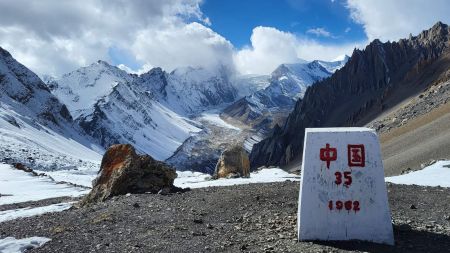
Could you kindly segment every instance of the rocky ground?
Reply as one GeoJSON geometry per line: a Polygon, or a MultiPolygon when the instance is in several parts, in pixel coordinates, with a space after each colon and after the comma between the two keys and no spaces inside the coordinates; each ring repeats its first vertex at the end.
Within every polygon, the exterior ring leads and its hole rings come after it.
{"type": "Polygon", "coordinates": [[[2,223],[0,227],[0,239],[10,235],[19,238],[34,236],[42,236],[53,238],[50,242],[32,252],[344,252],[348,251],[379,252],[446,252],[450,247],[450,189],[412,186],[388,185],[390,205],[393,216],[396,246],[389,246],[363,242],[296,242],[296,218],[299,182],[280,183],[261,184],[195,189],[185,193],[166,195],[145,194],[115,197],[109,201],[86,208],[76,209],[2,223]]]}
{"type": "MultiPolygon", "coordinates": [[[[419,117],[426,114],[443,105],[448,103],[450,100],[450,80],[440,82],[436,82],[436,84],[432,85],[416,97],[412,98],[407,102],[392,110],[392,112],[379,119],[376,120],[368,124],[368,127],[376,129],[378,133],[386,133],[393,129],[398,128],[419,117]]],[[[450,76],[450,69],[447,74],[450,76]]]]}

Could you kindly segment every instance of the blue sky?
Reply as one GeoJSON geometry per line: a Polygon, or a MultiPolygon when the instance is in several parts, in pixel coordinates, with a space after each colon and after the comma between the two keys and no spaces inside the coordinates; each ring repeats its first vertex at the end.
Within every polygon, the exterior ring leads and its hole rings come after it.
{"type": "Polygon", "coordinates": [[[264,26],[277,28],[278,30],[290,32],[299,36],[305,36],[323,43],[346,43],[354,41],[361,41],[367,38],[362,25],[357,23],[351,18],[349,9],[345,7],[346,1],[317,0],[313,1],[301,0],[230,0],[206,0],[201,6],[201,10],[210,20],[212,29],[226,38],[231,41],[234,46],[238,48],[250,44],[250,38],[253,28],[260,26],[264,26]],[[328,36],[320,35],[306,31],[321,28],[330,33],[328,36]]]}
{"type": "Polygon", "coordinates": [[[11,1],[0,1],[0,47],[6,49],[19,61],[40,75],[47,74],[59,76],[102,59],[131,72],[143,73],[153,67],[160,67],[167,71],[180,67],[213,67],[219,65],[229,65],[242,74],[270,74],[279,64],[296,62],[300,59],[311,60],[332,60],[344,54],[352,55],[354,48],[363,48],[374,39],[395,41],[429,28],[439,20],[450,25],[450,0],[433,0],[432,5],[426,0],[240,0],[162,0],[158,1],[138,0],[129,1],[115,0],[65,1],[43,0],[36,1],[15,0],[11,1]]]}

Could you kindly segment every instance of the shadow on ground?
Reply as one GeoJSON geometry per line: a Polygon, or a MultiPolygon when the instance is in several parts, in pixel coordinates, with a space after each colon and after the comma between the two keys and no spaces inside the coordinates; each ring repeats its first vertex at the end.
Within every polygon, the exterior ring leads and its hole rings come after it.
{"type": "Polygon", "coordinates": [[[353,251],[360,251],[377,253],[396,252],[440,252],[448,252],[450,249],[450,236],[431,232],[408,229],[409,230],[401,229],[396,225],[394,228],[394,233],[395,245],[393,246],[380,244],[361,241],[321,241],[315,242],[316,244],[333,247],[344,250],[353,251]]]}

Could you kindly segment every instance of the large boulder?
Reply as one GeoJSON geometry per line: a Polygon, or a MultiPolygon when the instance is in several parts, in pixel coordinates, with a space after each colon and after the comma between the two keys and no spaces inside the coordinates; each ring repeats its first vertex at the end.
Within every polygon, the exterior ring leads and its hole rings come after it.
{"type": "Polygon", "coordinates": [[[106,152],[103,157],[100,170],[97,177],[93,182],[93,188],[89,194],[82,200],[82,206],[90,203],[103,201],[113,196],[122,195],[129,193],[143,193],[148,192],[157,193],[162,190],[166,192],[176,188],[172,184],[177,175],[174,169],[162,162],[155,160],[150,155],[140,155],[136,154],[134,147],[128,144],[118,144],[110,147],[106,152]]]}
{"type": "Polygon", "coordinates": [[[248,155],[246,151],[240,146],[233,146],[233,147],[226,149],[221,155],[216,165],[215,171],[213,177],[216,179],[220,178],[241,177],[250,177],[250,164],[248,155]]]}

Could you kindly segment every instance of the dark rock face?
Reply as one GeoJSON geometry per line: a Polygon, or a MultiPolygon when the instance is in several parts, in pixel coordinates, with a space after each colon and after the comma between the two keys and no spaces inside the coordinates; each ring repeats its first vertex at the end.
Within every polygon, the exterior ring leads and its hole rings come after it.
{"type": "Polygon", "coordinates": [[[250,164],[247,152],[240,146],[235,146],[225,150],[222,154],[217,163],[214,174],[213,178],[240,177],[250,177],[250,164]]]}
{"type": "Polygon", "coordinates": [[[439,22],[430,29],[421,33],[417,36],[395,42],[382,43],[378,40],[374,40],[363,50],[355,50],[346,65],[330,77],[308,88],[302,100],[297,101],[294,109],[287,119],[283,128],[279,131],[274,131],[272,136],[255,145],[250,155],[251,167],[256,167],[264,165],[285,165],[295,159],[299,159],[302,152],[305,128],[312,127],[360,126],[367,123],[385,110],[394,106],[404,99],[419,92],[431,84],[434,77],[447,70],[450,65],[448,58],[449,53],[449,27],[439,22]]]}
{"type": "Polygon", "coordinates": [[[12,110],[16,110],[20,114],[25,114],[24,110],[28,114],[34,114],[38,123],[48,126],[57,130],[59,126],[72,122],[72,117],[65,106],[57,98],[51,94],[49,89],[39,77],[23,65],[18,62],[12,57],[10,53],[0,47],[0,66],[4,66],[0,70],[0,86],[1,94],[0,98],[2,103],[11,105],[12,110]]]}
{"type": "Polygon", "coordinates": [[[120,144],[112,146],[108,149],[103,157],[98,177],[93,182],[93,190],[82,200],[82,206],[90,203],[103,201],[113,196],[120,195],[124,195],[128,193],[143,193],[148,192],[157,193],[161,190],[174,188],[173,183],[177,175],[174,169],[162,162],[155,160],[148,155],[140,155],[136,154],[134,147],[128,144],[120,144]]]}

